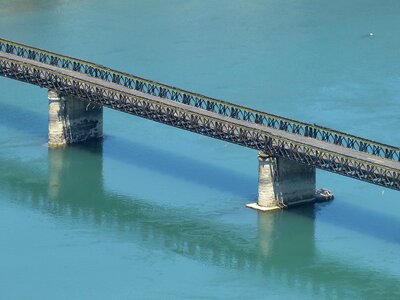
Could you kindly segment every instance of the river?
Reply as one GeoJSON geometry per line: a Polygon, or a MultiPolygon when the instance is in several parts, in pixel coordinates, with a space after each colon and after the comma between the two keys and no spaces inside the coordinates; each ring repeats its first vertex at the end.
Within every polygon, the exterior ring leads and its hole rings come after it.
{"type": "MultiPolygon", "coordinates": [[[[290,209],[272,213],[259,213],[244,206],[257,198],[257,155],[255,151],[107,109],[104,113],[104,141],[54,150],[47,149],[47,90],[0,77],[0,299],[368,299],[400,299],[400,193],[323,171],[317,171],[317,186],[331,189],[336,196],[333,202],[290,209]]],[[[333,128],[400,147],[400,17],[400,2],[396,0],[317,1],[313,0],[221,0],[117,1],[71,0],[0,0],[0,37],[95,62],[140,76],[272,113],[333,128]]]]}

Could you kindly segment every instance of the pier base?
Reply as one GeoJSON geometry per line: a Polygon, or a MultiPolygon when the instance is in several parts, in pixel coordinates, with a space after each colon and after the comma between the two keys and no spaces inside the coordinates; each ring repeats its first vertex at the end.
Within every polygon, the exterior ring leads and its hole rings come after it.
{"type": "Polygon", "coordinates": [[[268,156],[264,153],[259,153],[258,157],[259,163],[259,175],[258,198],[258,202],[246,205],[247,207],[263,211],[267,211],[284,208],[288,206],[311,202],[315,202],[316,178],[315,168],[292,161],[286,159],[268,156]]]}
{"type": "Polygon", "coordinates": [[[62,96],[56,91],[48,90],[49,108],[48,141],[48,146],[52,148],[64,146],[68,144],[84,142],[91,139],[97,139],[103,137],[103,108],[101,107],[95,106],[87,101],[67,96],[62,96]]]}

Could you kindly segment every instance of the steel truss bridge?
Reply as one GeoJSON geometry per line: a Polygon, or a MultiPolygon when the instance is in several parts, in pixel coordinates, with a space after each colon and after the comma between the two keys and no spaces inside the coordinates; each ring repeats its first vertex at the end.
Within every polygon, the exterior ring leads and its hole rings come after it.
{"type": "Polygon", "coordinates": [[[61,94],[87,100],[94,104],[107,107],[165,124],[200,134],[261,151],[273,156],[281,157],[314,167],[400,191],[400,148],[380,143],[338,131],[270,114],[180,89],[111,69],[100,65],[2,39],[0,39],[0,75],[6,77],[57,91],[61,94]]]}

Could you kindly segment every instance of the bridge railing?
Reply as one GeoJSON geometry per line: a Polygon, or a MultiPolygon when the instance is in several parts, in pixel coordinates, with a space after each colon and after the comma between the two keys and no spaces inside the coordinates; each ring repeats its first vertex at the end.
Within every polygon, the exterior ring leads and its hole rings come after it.
{"type": "Polygon", "coordinates": [[[313,124],[306,123],[255,110],[180,89],[111,69],[100,65],[66,56],[6,40],[0,38],[0,51],[61,68],[78,72],[148,94],[189,105],[213,112],[232,118],[258,124],[330,143],[370,154],[391,160],[400,161],[400,148],[380,143],[313,124]]]}

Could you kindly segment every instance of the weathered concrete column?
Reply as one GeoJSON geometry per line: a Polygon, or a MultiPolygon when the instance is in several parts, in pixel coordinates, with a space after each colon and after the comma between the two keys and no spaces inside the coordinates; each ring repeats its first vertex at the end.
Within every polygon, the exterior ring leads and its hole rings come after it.
{"type": "Polygon", "coordinates": [[[258,203],[247,204],[248,207],[265,211],[283,208],[292,205],[308,202],[313,202],[315,198],[316,177],[315,168],[282,158],[272,157],[264,153],[259,153],[258,157],[259,163],[259,175],[258,198],[258,203]]]}
{"type": "Polygon", "coordinates": [[[78,143],[93,139],[101,138],[103,134],[103,111],[102,107],[94,106],[87,101],[67,96],[60,96],[57,91],[48,90],[49,108],[48,146],[53,148],[68,145],[66,144],[78,143]]]}

